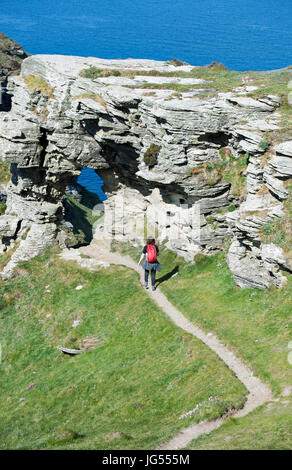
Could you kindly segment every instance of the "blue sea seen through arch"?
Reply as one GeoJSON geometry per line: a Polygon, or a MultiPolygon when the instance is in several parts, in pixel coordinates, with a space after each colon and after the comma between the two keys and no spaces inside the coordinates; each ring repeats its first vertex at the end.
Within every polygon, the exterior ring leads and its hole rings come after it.
{"type": "Polygon", "coordinates": [[[102,189],[103,185],[103,181],[98,175],[95,171],[94,169],[88,168],[83,168],[80,175],[77,180],[78,183],[84,187],[89,191],[95,194],[99,197],[100,201],[103,201],[107,199],[107,197],[105,193],[104,193],[102,189]]]}

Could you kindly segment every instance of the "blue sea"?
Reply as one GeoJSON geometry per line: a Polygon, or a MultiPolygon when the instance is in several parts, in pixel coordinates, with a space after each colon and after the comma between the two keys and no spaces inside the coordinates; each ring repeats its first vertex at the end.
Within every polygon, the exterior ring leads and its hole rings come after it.
{"type": "MultiPolygon", "coordinates": [[[[80,0],[2,0],[0,8],[0,31],[21,44],[24,49],[32,54],[59,54],[89,56],[105,58],[144,58],[160,60],[179,59],[194,65],[204,65],[216,61],[222,62],[231,70],[265,70],[281,68],[292,64],[292,0],[88,0],[84,2],[80,0]]],[[[82,184],[90,182],[93,189],[98,182],[93,180],[93,173],[87,169],[82,176],[82,184]]]]}
{"type": "Polygon", "coordinates": [[[83,168],[80,175],[77,180],[78,183],[83,186],[89,191],[95,194],[99,197],[100,201],[103,201],[107,199],[107,197],[102,188],[103,186],[103,182],[102,180],[95,171],[94,169],[87,168],[83,168]]]}

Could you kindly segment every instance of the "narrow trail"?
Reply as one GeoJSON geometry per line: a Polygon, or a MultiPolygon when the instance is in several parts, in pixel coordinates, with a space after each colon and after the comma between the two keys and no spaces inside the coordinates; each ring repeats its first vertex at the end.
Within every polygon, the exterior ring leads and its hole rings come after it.
{"type": "MultiPolygon", "coordinates": [[[[238,357],[230,350],[225,345],[220,342],[216,336],[210,333],[206,333],[187,319],[184,315],[171,304],[163,293],[157,288],[154,292],[150,290],[145,290],[148,294],[177,326],[199,339],[215,352],[220,359],[234,372],[237,377],[244,385],[248,391],[248,395],[247,400],[243,408],[237,411],[231,412],[215,420],[208,421],[206,420],[188,427],[184,429],[176,436],[168,442],[160,445],[156,450],[176,450],[184,448],[194,439],[204,433],[209,433],[222,425],[229,415],[238,418],[245,416],[259,406],[273,399],[271,389],[258,378],[254,376],[252,370],[238,357]]],[[[143,283],[143,269],[139,267],[137,263],[128,256],[124,256],[116,252],[110,252],[109,246],[94,242],[87,246],[74,251],[78,251],[95,259],[101,261],[111,264],[123,265],[138,272],[142,283],[143,283]]]]}

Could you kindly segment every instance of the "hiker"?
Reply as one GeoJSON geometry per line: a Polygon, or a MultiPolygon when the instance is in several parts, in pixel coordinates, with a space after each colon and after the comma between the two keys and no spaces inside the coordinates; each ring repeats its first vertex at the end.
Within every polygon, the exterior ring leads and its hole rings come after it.
{"type": "Polygon", "coordinates": [[[156,290],[155,283],[156,271],[161,271],[161,266],[157,259],[159,252],[157,245],[155,245],[155,239],[149,236],[144,247],[138,264],[140,264],[146,254],[146,259],[143,261],[142,266],[145,271],[145,279],[144,286],[147,290],[148,286],[149,271],[151,271],[151,283],[152,291],[156,290]]]}

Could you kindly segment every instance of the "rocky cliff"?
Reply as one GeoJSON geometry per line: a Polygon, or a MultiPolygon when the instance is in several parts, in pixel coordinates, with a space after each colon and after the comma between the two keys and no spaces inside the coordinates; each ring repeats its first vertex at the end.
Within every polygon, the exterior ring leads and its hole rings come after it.
{"type": "Polygon", "coordinates": [[[11,166],[12,179],[9,183],[6,214],[0,218],[3,251],[19,241],[19,245],[2,273],[3,277],[9,276],[18,260],[33,257],[47,246],[62,238],[59,228],[63,215],[62,199],[67,185],[85,167],[94,168],[104,180],[108,200],[104,203],[105,217],[96,230],[96,237],[107,236],[136,243],[143,238],[145,221],[171,249],[190,260],[198,251],[211,252],[229,244],[228,263],[238,286],[265,288],[273,284],[280,287],[286,279],[282,271],[291,272],[291,261],[288,243],[291,232],[288,216],[291,201],[288,188],[292,172],[292,154],[291,109],[287,103],[288,83],[292,76],[291,68],[268,73],[230,72],[219,64],[206,67],[194,67],[176,62],[159,62],[147,60],[105,60],[90,58],[39,55],[24,59],[20,77],[10,77],[7,91],[12,97],[12,109],[0,111],[0,157],[11,166]]]}
{"type": "Polygon", "coordinates": [[[0,31],[0,81],[5,81],[6,77],[12,75],[19,74],[21,66],[22,60],[29,56],[24,50],[23,50],[21,46],[11,39],[7,37],[2,33],[0,31]]]}
{"type": "Polygon", "coordinates": [[[6,92],[7,77],[11,75],[19,75],[22,61],[29,56],[22,48],[20,45],[0,32],[0,110],[4,109],[8,110],[10,106],[10,101],[9,97],[6,92]]]}
{"type": "MultiPolygon", "coordinates": [[[[11,106],[11,98],[7,92],[6,86],[7,84],[7,77],[11,75],[20,75],[21,64],[24,58],[28,57],[28,53],[24,52],[21,46],[0,32],[0,111],[8,111],[11,106]]],[[[6,196],[7,198],[6,189],[6,184],[10,178],[8,169],[4,162],[0,158],[0,214],[1,216],[5,208],[6,196]]]]}

